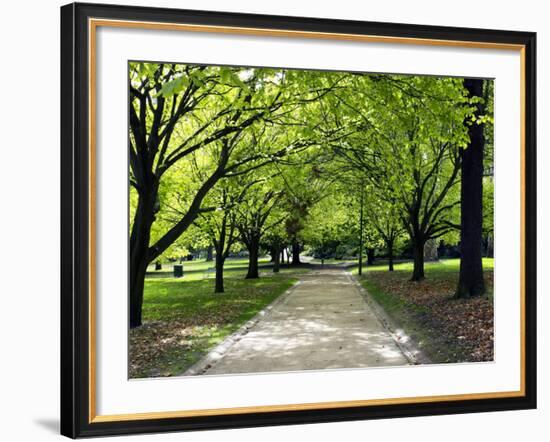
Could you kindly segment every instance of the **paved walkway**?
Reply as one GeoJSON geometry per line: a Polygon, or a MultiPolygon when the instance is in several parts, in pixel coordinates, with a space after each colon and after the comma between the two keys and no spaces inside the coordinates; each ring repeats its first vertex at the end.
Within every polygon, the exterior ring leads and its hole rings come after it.
{"type": "Polygon", "coordinates": [[[399,365],[405,365],[410,363],[361,295],[353,277],[341,269],[334,268],[315,271],[301,276],[300,283],[292,289],[291,293],[273,307],[270,312],[227,349],[203,374],[217,374],[286,371],[333,368],[352,368],[399,365]]]}

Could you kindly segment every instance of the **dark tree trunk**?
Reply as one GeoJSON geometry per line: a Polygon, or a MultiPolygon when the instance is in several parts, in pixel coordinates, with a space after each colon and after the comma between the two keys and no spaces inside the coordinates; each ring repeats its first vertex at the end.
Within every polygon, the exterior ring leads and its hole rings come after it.
{"type": "Polygon", "coordinates": [[[281,254],[279,251],[279,246],[273,246],[273,259],[274,257],[273,266],[273,273],[279,273],[280,271],[280,258],[281,254]]]}
{"type": "Polygon", "coordinates": [[[301,265],[300,256],[300,245],[298,241],[294,241],[292,244],[292,261],[291,265],[293,266],[297,266],[301,265]]]}
{"type": "Polygon", "coordinates": [[[270,249],[270,262],[274,263],[276,259],[276,256],[278,252],[275,246],[271,246],[270,249]]]}
{"type": "Polygon", "coordinates": [[[393,240],[389,240],[387,244],[388,252],[388,270],[390,271],[394,271],[394,249],[393,240]]]}
{"type": "Polygon", "coordinates": [[[224,267],[225,257],[222,250],[216,250],[215,269],[215,288],[214,293],[224,293],[224,282],[223,273],[224,267]]]}
{"type": "Polygon", "coordinates": [[[150,232],[152,224],[154,220],[155,212],[156,191],[151,191],[150,193],[139,196],[130,239],[130,314],[129,322],[130,328],[139,327],[142,323],[142,309],[144,282],[147,268],[151,260],[148,255],[149,250],[150,232]]]}
{"type": "Polygon", "coordinates": [[[213,260],[213,247],[211,244],[207,249],[206,261],[208,262],[212,262],[213,260]]]}
{"type": "Polygon", "coordinates": [[[373,248],[368,248],[367,251],[367,265],[370,266],[374,264],[375,258],[375,249],[373,248]]]}
{"type": "MultiPolygon", "coordinates": [[[[466,298],[481,295],[485,293],[482,264],[482,202],[483,152],[484,144],[483,125],[474,123],[468,126],[470,142],[467,148],[462,150],[461,203],[461,238],[460,247],[461,255],[459,281],[455,296],[457,298],[466,298]]],[[[468,92],[470,97],[483,97],[483,80],[475,79],[464,79],[464,85],[468,92]]],[[[475,113],[476,117],[482,112],[482,106],[480,102],[475,113]]]]}
{"type": "Polygon", "coordinates": [[[423,280],[425,276],[424,271],[424,249],[425,241],[416,239],[415,238],[413,248],[413,260],[414,258],[413,273],[410,281],[418,281],[423,280]]]}
{"type": "Polygon", "coordinates": [[[131,329],[142,325],[142,307],[144,283],[147,267],[146,260],[138,258],[137,262],[130,262],[130,318],[129,325],[131,329]]]}
{"type": "Polygon", "coordinates": [[[155,269],[156,271],[161,270],[162,270],[162,265],[160,261],[156,261],[155,264],[155,269]]]}
{"type": "Polygon", "coordinates": [[[249,260],[248,271],[245,279],[254,279],[259,278],[258,264],[259,252],[259,241],[253,240],[249,243],[248,249],[249,255],[249,260]]]}
{"type": "Polygon", "coordinates": [[[141,325],[141,315],[145,274],[146,268],[153,260],[157,258],[186,231],[198,215],[202,201],[208,192],[222,176],[223,168],[227,162],[227,157],[220,164],[216,170],[207,180],[196,194],[186,214],[162,237],[153,246],[149,246],[151,227],[155,219],[155,213],[159,210],[158,193],[158,182],[150,177],[144,187],[151,190],[139,194],[138,203],[130,237],[130,327],[136,327],[141,325]]]}

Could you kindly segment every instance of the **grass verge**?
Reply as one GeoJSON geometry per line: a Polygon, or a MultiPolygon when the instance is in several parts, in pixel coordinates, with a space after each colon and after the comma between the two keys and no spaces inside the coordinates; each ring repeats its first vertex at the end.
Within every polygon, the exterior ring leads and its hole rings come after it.
{"type": "MultiPolygon", "coordinates": [[[[202,260],[186,261],[182,263],[163,263],[161,270],[154,270],[154,264],[150,265],[147,272],[147,278],[172,278],[174,264],[182,264],[184,274],[183,281],[193,281],[214,278],[215,275],[214,262],[202,260]]],[[[225,263],[224,268],[224,277],[231,278],[235,278],[244,277],[248,267],[248,259],[238,258],[228,258],[225,263]]],[[[262,275],[269,276],[272,272],[273,263],[266,257],[259,259],[259,270],[262,275]]],[[[281,264],[280,269],[280,273],[289,274],[303,273],[308,271],[307,265],[300,267],[293,267],[286,264],[281,264]]]]}
{"type": "MultiPolygon", "coordinates": [[[[140,327],[130,330],[130,352],[129,377],[134,378],[172,376],[180,374],[197,361],[216,345],[292,286],[297,280],[294,273],[268,274],[258,279],[248,280],[242,279],[243,273],[237,271],[225,280],[225,293],[214,294],[214,280],[208,279],[162,278],[158,277],[146,279],[144,294],[143,315],[144,324],[140,327]]],[[[308,270],[297,268],[295,273],[301,273],[308,270]]]]}
{"type": "Polygon", "coordinates": [[[479,298],[455,300],[452,297],[458,280],[459,260],[444,260],[434,263],[426,263],[426,279],[419,282],[409,281],[413,265],[409,263],[397,264],[394,272],[389,272],[382,266],[368,267],[360,279],[361,283],[397,324],[412,338],[433,362],[438,363],[493,361],[493,260],[488,259],[483,262],[487,295],[479,298]]]}

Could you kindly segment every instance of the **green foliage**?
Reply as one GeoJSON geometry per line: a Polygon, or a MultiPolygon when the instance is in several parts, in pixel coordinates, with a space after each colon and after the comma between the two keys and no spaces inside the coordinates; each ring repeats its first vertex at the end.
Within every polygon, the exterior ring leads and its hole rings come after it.
{"type": "MultiPolygon", "coordinates": [[[[460,259],[442,259],[438,261],[426,263],[426,272],[435,276],[441,273],[456,273],[459,271],[460,263],[460,259]]],[[[395,271],[400,271],[407,272],[412,271],[413,266],[412,262],[395,263],[395,271]]],[[[494,258],[483,258],[482,262],[484,270],[490,271],[494,270],[494,258]]],[[[366,268],[366,272],[373,271],[371,272],[384,271],[385,269],[385,264],[376,264],[366,268]]],[[[357,269],[353,268],[352,273],[357,274],[357,269]]]]}
{"type": "MultiPolygon", "coordinates": [[[[312,208],[307,218],[303,234],[304,241],[310,245],[314,257],[321,258],[352,256],[358,254],[359,240],[359,209],[354,200],[343,193],[336,192],[325,197],[312,208]]],[[[372,242],[376,244],[374,231],[365,225],[365,238],[370,232],[372,242]]]]}
{"type": "MultiPolygon", "coordinates": [[[[366,248],[386,249],[390,242],[398,250],[409,237],[442,238],[446,244],[456,244],[459,240],[460,204],[460,153],[468,144],[468,133],[464,122],[472,119],[476,101],[468,99],[460,78],[311,71],[264,68],[250,68],[130,62],[129,69],[132,108],[136,115],[145,115],[146,137],[141,141],[139,131],[130,131],[131,157],[130,225],[134,220],[144,180],[132,158],[140,156],[140,142],[150,142],[153,135],[161,138],[150,165],[153,180],[157,182],[156,209],[150,229],[149,249],[154,250],[187,215],[193,220],[163,247],[161,259],[176,258],[209,246],[218,235],[223,222],[229,230],[238,224],[261,231],[261,243],[284,245],[299,242],[318,254],[355,255],[359,252],[359,217],[362,194],[364,209],[363,241],[366,248]],[[207,184],[221,168],[214,185],[207,184]],[[162,109],[160,120],[156,121],[155,112],[162,109]],[[257,222],[268,212],[260,227],[257,222]],[[181,105],[186,111],[178,114],[181,105]],[[199,207],[194,207],[200,195],[199,207]]],[[[484,181],[484,230],[488,235],[493,229],[493,193],[492,170],[493,142],[493,81],[486,81],[484,93],[485,114],[471,123],[485,125],[487,176],[484,181]]],[[[236,237],[230,246],[234,252],[244,247],[236,237]]]]}

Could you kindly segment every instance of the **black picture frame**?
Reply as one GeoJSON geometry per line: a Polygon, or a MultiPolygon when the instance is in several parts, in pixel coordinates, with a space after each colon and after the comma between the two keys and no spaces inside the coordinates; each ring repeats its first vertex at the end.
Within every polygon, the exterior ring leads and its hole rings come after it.
{"type": "Polygon", "coordinates": [[[338,20],[158,8],[72,3],[61,8],[61,433],[70,438],[108,435],[243,427],[433,415],[536,408],[536,126],[536,33],[524,32],[338,20]],[[90,272],[90,246],[88,233],[90,224],[89,201],[90,197],[89,178],[90,157],[87,147],[89,138],[88,66],[89,60],[89,18],[238,27],[242,28],[271,29],[325,33],[381,36],[434,40],[522,45],[524,53],[524,135],[524,278],[522,282],[525,294],[524,396],[413,403],[327,408],[315,410],[294,410],[208,416],[151,418],[102,422],[90,420],[89,334],[90,330],[89,292],[90,272]]]}

